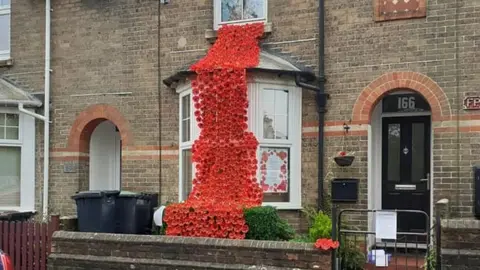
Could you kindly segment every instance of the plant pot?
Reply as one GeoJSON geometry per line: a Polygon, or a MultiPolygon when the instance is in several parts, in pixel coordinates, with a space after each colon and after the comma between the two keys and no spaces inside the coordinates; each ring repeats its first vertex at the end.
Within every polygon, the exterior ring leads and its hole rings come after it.
{"type": "Polygon", "coordinates": [[[339,157],[335,157],[334,160],[336,163],[338,165],[342,167],[349,166],[352,164],[355,158],[355,156],[343,156],[339,157]]]}

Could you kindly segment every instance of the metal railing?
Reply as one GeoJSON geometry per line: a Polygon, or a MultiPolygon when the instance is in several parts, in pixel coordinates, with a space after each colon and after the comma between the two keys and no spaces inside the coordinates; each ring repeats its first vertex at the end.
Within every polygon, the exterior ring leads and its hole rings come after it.
{"type": "Polygon", "coordinates": [[[415,215],[419,218],[424,219],[426,229],[415,232],[396,232],[396,240],[376,239],[376,231],[354,228],[345,225],[344,219],[347,214],[362,215],[367,215],[366,221],[370,221],[375,213],[384,211],[386,210],[374,210],[348,209],[340,210],[337,215],[337,209],[334,205],[332,209],[332,239],[340,242],[340,247],[332,253],[332,270],[382,269],[419,269],[434,270],[438,269],[441,262],[440,237],[441,230],[438,216],[434,226],[430,228],[430,217],[426,212],[417,210],[387,210],[399,213],[406,213],[415,215]],[[377,255],[378,250],[383,250],[386,255],[380,257],[388,262],[388,268],[376,266],[377,255]],[[432,241],[432,236],[434,236],[436,241],[432,241]],[[436,246],[436,250],[431,248],[436,246]],[[430,254],[433,250],[434,254],[430,254]]]}

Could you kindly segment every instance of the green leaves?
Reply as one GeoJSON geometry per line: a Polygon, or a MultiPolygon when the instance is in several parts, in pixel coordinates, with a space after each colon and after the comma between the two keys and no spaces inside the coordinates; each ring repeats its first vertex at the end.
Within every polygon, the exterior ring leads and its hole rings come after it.
{"type": "Polygon", "coordinates": [[[316,215],[313,220],[313,224],[311,226],[309,230],[309,237],[312,242],[314,242],[318,239],[323,238],[331,238],[332,222],[329,216],[320,211],[316,215]]]}
{"type": "Polygon", "coordinates": [[[256,207],[243,210],[246,222],[249,227],[249,229],[246,235],[246,239],[263,240],[279,241],[280,240],[289,240],[293,238],[295,234],[294,230],[291,227],[288,223],[280,218],[275,208],[270,206],[264,207],[256,207]]]}

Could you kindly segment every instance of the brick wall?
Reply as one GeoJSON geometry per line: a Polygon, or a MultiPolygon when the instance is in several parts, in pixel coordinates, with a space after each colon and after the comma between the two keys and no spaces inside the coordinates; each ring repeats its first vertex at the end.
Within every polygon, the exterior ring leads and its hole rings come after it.
{"type": "MultiPolygon", "coordinates": [[[[474,63],[479,62],[480,54],[478,47],[478,33],[473,30],[479,27],[478,13],[479,4],[471,1],[451,1],[443,0],[427,2],[427,16],[423,18],[378,22],[374,22],[372,0],[349,1],[341,0],[326,3],[326,71],[327,81],[326,90],[331,96],[327,109],[326,156],[332,156],[342,149],[343,143],[349,151],[356,151],[356,159],[353,166],[349,171],[351,177],[360,178],[360,203],[354,207],[367,208],[367,126],[369,122],[368,114],[384,92],[402,86],[421,92],[424,86],[436,88],[434,95],[439,102],[431,107],[440,114],[434,117],[434,168],[433,182],[435,190],[434,201],[445,197],[450,199],[452,211],[455,215],[465,217],[472,216],[472,165],[480,159],[479,151],[474,150],[480,136],[479,113],[474,111],[468,112],[462,109],[461,104],[464,96],[478,91],[480,67],[474,63]],[[344,143],[340,133],[333,131],[341,129],[341,124],[352,119],[352,130],[344,143]],[[382,77],[386,74],[403,71],[416,73],[411,77],[382,77]],[[417,76],[426,76],[425,80],[431,80],[428,85],[423,82],[405,84],[405,79],[417,80],[417,76]],[[367,100],[360,98],[361,94],[370,91],[379,86],[381,91],[370,96],[367,100]],[[384,80],[378,85],[371,85],[379,80],[384,80]],[[354,108],[364,108],[363,112],[354,108]]],[[[314,127],[311,134],[317,134],[314,127]]],[[[425,93],[428,99],[432,94],[425,93]]]]}
{"type": "Polygon", "coordinates": [[[143,270],[152,269],[265,269],[317,269],[326,270],[331,269],[330,262],[331,256],[328,252],[324,252],[314,249],[312,244],[242,240],[231,240],[207,238],[191,238],[151,236],[100,234],[57,231],[53,237],[52,251],[48,261],[48,270],[87,269],[138,269],[143,270]]]}
{"type": "Polygon", "coordinates": [[[480,221],[476,220],[447,219],[442,221],[442,269],[453,269],[457,270],[476,269],[480,268],[480,247],[478,243],[480,239],[480,221]]]}
{"type": "Polygon", "coordinates": [[[159,158],[160,154],[159,133],[158,76],[158,18],[159,2],[143,0],[137,1],[126,0],[114,1],[58,1],[52,1],[52,101],[53,105],[51,135],[52,158],[51,165],[51,210],[66,215],[74,213],[75,208],[70,196],[79,190],[88,189],[89,174],[88,153],[89,136],[101,119],[109,120],[116,124],[122,138],[122,188],[133,191],[159,192],[159,158]],[[71,165],[77,168],[68,173],[63,172],[65,165],[71,165]]]}
{"type": "MultiPolygon", "coordinates": [[[[11,61],[4,62],[0,62],[0,77],[8,78],[25,91],[30,92],[42,92],[44,87],[44,25],[45,27],[44,18],[45,2],[40,0],[13,0],[11,3],[11,61]]],[[[43,166],[41,163],[37,163],[36,172],[36,184],[37,190],[35,194],[36,202],[36,208],[39,210],[41,206],[41,190],[42,184],[41,180],[43,176],[42,172],[43,166]]],[[[43,162],[43,123],[37,121],[36,127],[37,153],[38,161],[43,162]]],[[[37,112],[43,114],[41,110],[37,112]]]]}
{"type": "MultiPolygon", "coordinates": [[[[161,7],[160,12],[160,68],[162,81],[205,55],[211,44],[206,37],[208,31],[213,31],[213,0],[203,1],[177,0],[161,7]]],[[[284,56],[307,67],[315,68],[317,61],[317,49],[318,25],[317,14],[318,0],[290,0],[288,1],[270,1],[268,7],[268,21],[272,26],[272,30],[261,42],[261,47],[284,56]]],[[[178,148],[178,96],[175,91],[162,84],[160,88],[161,104],[161,134],[162,146],[167,147],[178,148]]],[[[317,197],[317,156],[316,151],[317,139],[313,137],[303,137],[302,142],[302,201],[304,205],[316,205],[317,197]]],[[[177,201],[178,195],[178,155],[162,158],[162,201],[177,201]]],[[[317,117],[314,96],[310,91],[303,91],[303,118],[305,122],[316,121],[317,117]]],[[[302,220],[298,211],[282,211],[281,215],[298,229],[304,229],[305,224],[302,220]]]]}

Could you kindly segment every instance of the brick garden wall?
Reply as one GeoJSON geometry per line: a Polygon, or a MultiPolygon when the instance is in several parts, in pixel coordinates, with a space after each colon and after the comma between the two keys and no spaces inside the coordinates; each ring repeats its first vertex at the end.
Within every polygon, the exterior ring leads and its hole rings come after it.
{"type": "Polygon", "coordinates": [[[327,270],[331,269],[330,262],[331,258],[329,253],[316,250],[311,244],[241,240],[231,240],[207,238],[189,238],[154,236],[122,235],[83,233],[58,231],[54,235],[52,250],[48,263],[48,270],[115,269],[136,269],[141,270],[166,269],[259,269],[263,267],[267,269],[314,269],[327,270]]]}
{"type": "Polygon", "coordinates": [[[442,220],[442,269],[462,270],[473,269],[480,269],[480,247],[478,244],[480,240],[480,222],[477,220],[464,220],[458,219],[456,220],[442,220]]]}

